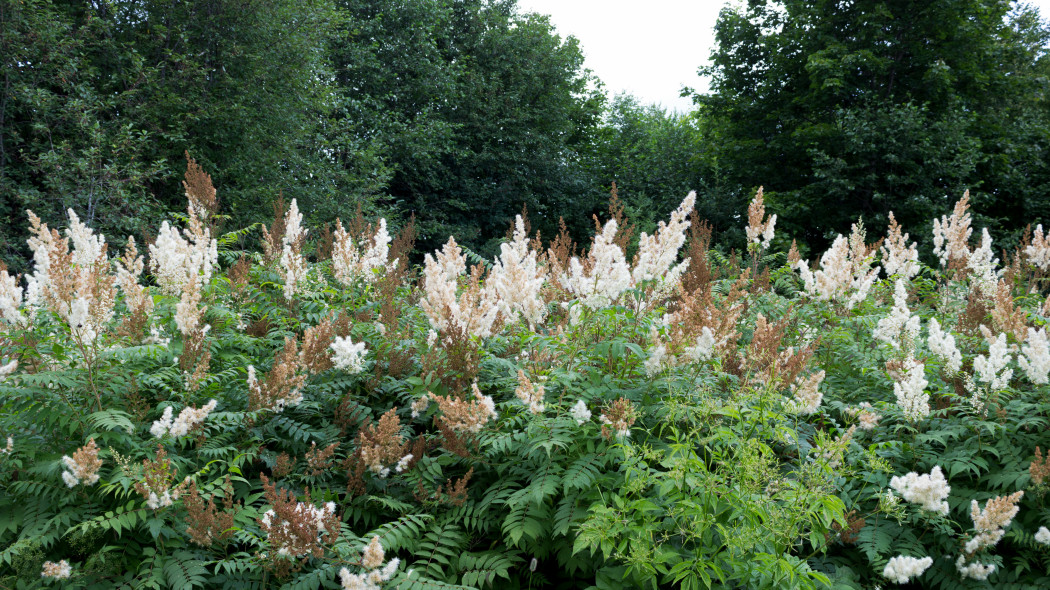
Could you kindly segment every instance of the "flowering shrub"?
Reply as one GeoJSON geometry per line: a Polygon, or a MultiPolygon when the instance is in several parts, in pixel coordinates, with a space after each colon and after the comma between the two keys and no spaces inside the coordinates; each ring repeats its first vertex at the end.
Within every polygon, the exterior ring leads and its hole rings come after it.
{"type": "Polygon", "coordinates": [[[294,200],[263,233],[259,252],[231,249],[248,231],[216,236],[214,188],[191,164],[187,216],[162,226],[145,262],[130,239],[120,258],[72,212],[64,234],[30,218],[35,267],[23,278],[0,270],[0,523],[0,585],[77,587],[500,588],[510,587],[867,588],[907,583],[938,589],[990,583],[1003,587],[1050,586],[1050,512],[1044,507],[1050,464],[1043,454],[1048,424],[1047,286],[1042,228],[999,268],[986,233],[973,245],[965,200],[935,225],[936,268],[919,262],[916,245],[893,223],[879,248],[859,223],[812,266],[792,253],[770,253],[776,225],[758,195],[749,215],[749,265],[708,250],[711,235],[692,215],[694,195],[632,248],[628,223],[617,209],[582,252],[562,234],[545,249],[519,216],[495,261],[472,266],[455,240],[411,269],[412,224],[393,237],[385,221],[337,223],[334,236],[305,228],[294,200]]]}

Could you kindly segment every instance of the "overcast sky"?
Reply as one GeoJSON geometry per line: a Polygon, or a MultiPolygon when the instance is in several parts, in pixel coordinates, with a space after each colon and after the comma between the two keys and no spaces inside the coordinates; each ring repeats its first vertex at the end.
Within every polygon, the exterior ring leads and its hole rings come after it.
{"type": "MultiPolygon", "coordinates": [[[[579,39],[588,66],[605,84],[611,95],[626,90],[646,103],[658,103],[669,109],[690,110],[691,99],[678,97],[683,85],[706,91],[706,81],[697,76],[697,68],[707,62],[714,41],[713,28],[719,12],[726,1],[716,0],[517,0],[521,10],[548,14],[560,35],[572,35],[579,39]]],[[[1031,0],[1044,16],[1050,15],[1050,0],[1031,0]]]]}

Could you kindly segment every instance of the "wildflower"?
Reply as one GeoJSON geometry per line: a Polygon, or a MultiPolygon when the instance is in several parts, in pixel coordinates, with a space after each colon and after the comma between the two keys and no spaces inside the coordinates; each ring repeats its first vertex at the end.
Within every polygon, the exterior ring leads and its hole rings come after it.
{"type": "Polygon", "coordinates": [[[262,476],[264,490],[267,502],[272,506],[259,520],[271,546],[276,548],[276,557],[293,558],[308,556],[320,557],[324,553],[321,537],[333,539],[340,534],[339,518],[335,514],[336,505],[331,501],[320,507],[312,505],[308,493],[305,502],[299,502],[291,492],[285,489],[279,490],[264,476],[262,476]]]}
{"type": "Polygon", "coordinates": [[[66,469],[61,475],[67,486],[71,488],[81,483],[86,486],[94,485],[99,479],[98,472],[101,468],[102,462],[98,457],[99,450],[92,437],[87,444],[76,451],[72,457],[66,456],[61,457],[66,469]]]}
{"type": "Polygon", "coordinates": [[[158,326],[154,325],[150,327],[150,336],[144,340],[144,344],[151,345],[158,345],[163,347],[167,347],[170,344],[171,338],[165,337],[158,326]]]}
{"type": "Polygon", "coordinates": [[[184,237],[166,221],[163,222],[155,242],[149,246],[150,262],[150,270],[162,292],[169,295],[179,295],[190,276],[199,276],[200,284],[209,284],[213,269],[218,263],[217,240],[211,238],[210,231],[200,222],[196,208],[191,203],[188,207],[189,219],[189,228],[183,231],[184,237]]]}
{"type": "Polygon", "coordinates": [[[983,511],[976,500],[971,500],[971,517],[977,534],[965,544],[965,552],[971,555],[982,549],[994,546],[1005,535],[1005,528],[1009,526],[1019,510],[1017,504],[1023,496],[1024,491],[1018,491],[1008,496],[998,496],[987,501],[983,511]]]}
{"type": "Polygon", "coordinates": [[[944,332],[935,317],[930,319],[929,329],[928,345],[932,353],[940,359],[951,374],[957,373],[961,370],[962,362],[962,357],[960,352],[956,346],[955,337],[949,332],[944,332]]]}
{"type": "Polygon", "coordinates": [[[41,577],[55,579],[68,579],[71,575],[71,567],[67,560],[62,560],[56,563],[49,561],[45,561],[42,568],[41,577]]]}
{"type": "Polygon", "coordinates": [[[535,386],[525,374],[523,370],[519,369],[517,377],[518,381],[518,386],[515,392],[516,396],[528,407],[530,412],[534,414],[541,414],[544,410],[543,402],[544,396],[544,385],[535,386]]]}
{"type": "Polygon", "coordinates": [[[302,226],[302,215],[299,211],[296,199],[293,199],[285,216],[285,229],[282,241],[283,247],[280,262],[284,277],[284,286],[283,293],[286,300],[290,301],[299,289],[299,285],[305,280],[307,271],[306,261],[301,254],[302,245],[307,232],[302,226]]]}
{"type": "Polygon", "coordinates": [[[175,438],[184,436],[204,422],[217,405],[217,401],[213,399],[199,409],[192,406],[188,406],[182,410],[177,418],[172,422],[171,417],[172,413],[170,405],[166,408],[161,420],[154,422],[151,432],[156,436],[162,436],[165,429],[175,438]],[[160,435],[156,434],[161,431],[160,435]]]}
{"type": "Polygon", "coordinates": [[[1022,349],[1023,357],[1018,358],[1018,363],[1025,372],[1032,384],[1047,384],[1050,376],[1050,346],[1045,327],[1037,331],[1033,328],[1028,328],[1028,334],[1022,349]]]}
{"type": "Polygon", "coordinates": [[[408,469],[409,465],[414,458],[414,455],[410,453],[402,457],[398,462],[395,467],[395,472],[401,473],[408,469]]]}
{"type": "Polygon", "coordinates": [[[8,436],[6,440],[6,446],[0,449],[0,454],[9,454],[13,452],[14,448],[14,444],[13,437],[8,436]]]}
{"type": "Polygon", "coordinates": [[[26,242],[33,253],[34,263],[33,271],[27,278],[27,286],[25,292],[25,301],[31,308],[42,304],[51,285],[50,275],[53,255],[60,255],[64,243],[57,231],[51,230],[31,211],[27,211],[32,235],[26,242]]]}
{"type": "Polygon", "coordinates": [[[219,510],[216,505],[214,499],[209,498],[207,502],[202,498],[194,482],[190,481],[188,485],[188,491],[183,502],[187,512],[186,522],[188,526],[186,530],[191,542],[206,547],[211,545],[215,540],[224,541],[233,535],[234,515],[231,510],[235,506],[232,498],[233,490],[230,476],[227,474],[224,489],[223,503],[226,510],[219,510]]]}
{"type": "Polygon", "coordinates": [[[917,246],[914,242],[908,243],[909,234],[902,234],[901,229],[891,211],[889,217],[890,224],[887,237],[882,246],[882,265],[888,277],[896,276],[907,281],[918,274],[919,270],[917,246]]]}
{"type": "Polygon", "coordinates": [[[434,328],[440,331],[446,330],[455,317],[460,316],[459,302],[456,296],[457,278],[466,269],[466,259],[454,238],[450,237],[442,250],[433,257],[429,254],[425,254],[424,281],[425,296],[420,304],[434,328]]]}
{"type": "Polygon", "coordinates": [[[956,561],[956,567],[960,575],[963,579],[970,578],[980,581],[984,581],[996,570],[996,566],[993,564],[968,563],[965,556],[960,555],[956,561]]]}
{"type": "Polygon", "coordinates": [[[4,320],[9,323],[16,326],[24,325],[27,321],[26,317],[19,311],[23,301],[23,288],[19,286],[15,277],[8,273],[4,267],[0,264],[0,320],[4,320]]]}
{"type": "Polygon", "coordinates": [[[396,414],[396,409],[392,408],[382,415],[377,423],[368,425],[360,430],[357,439],[358,450],[360,459],[368,470],[382,478],[389,474],[391,465],[399,465],[406,466],[411,459],[405,459],[405,452],[406,444],[402,435],[400,421],[396,414]]]}
{"type": "Polygon", "coordinates": [[[374,536],[368,545],[364,548],[361,564],[365,569],[374,569],[382,565],[384,558],[384,551],[380,543],[378,536],[374,536]]]}
{"type": "Polygon", "coordinates": [[[907,501],[921,505],[922,509],[940,514],[947,515],[949,508],[946,500],[951,490],[939,466],[935,466],[930,473],[920,475],[914,472],[910,472],[903,477],[894,476],[890,482],[890,486],[899,493],[907,501]]]}
{"type": "Polygon", "coordinates": [[[608,440],[614,435],[619,438],[626,438],[630,436],[631,428],[637,417],[637,413],[630,401],[622,397],[614,401],[605,412],[599,416],[599,421],[603,424],[601,432],[603,438],[608,440]]]}
{"type": "Polygon", "coordinates": [[[953,268],[967,265],[971,254],[967,244],[972,231],[971,226],[971,219],[968,209],[969,194],[968,190],[961,199],[955,205],[951,216],[943,216],[933,222],[934,248],[934,254],[939,258],[941,266],[953,268]]]}
{"type": "Polygon", "coordinates": [[[139,255],[134,238],[129,236],[126,245],[124,255],[116,261],[116,275],[115,282],[124,295],[124,301],[127,311],[122,327],[123,331],[136,337],[140,336],[144,327],[148,324],[150,314],[154,308],[153,298],[144,286],[140,285],[138,280],[145,268],[143,257],[139,255]]]}
{"type": "Polygon", "coordinates": [[[750,204],[748,208],[748,225],[745,229],[749,244],[755,244],[763,250],[768,249],[770,243],[774,235],[774,229],[777,218],[775,214],[771,215],[767,220],[763,221],[765,214],[763,191],[763,187],[759,187],[758,191],[750,204]]]}
{"type": "Polygon", "coordinates": [[[430,393],[431,399],[437,403],[442,412],[441,422],[453,430],[460,432],[477,433],[490,420],[496,419],[498,415],[492,398],[481,394],[476,382],[472,386],[472,391],[475,399],[468,402],[461,399],[440,396],[430,393]]]}
{"type": "Polygon", "coordinates": [[[930,411],[929,404],[929,394],[924,391],[929,382],[925,378],[925,365],[909,357],[905,362],[904,374],[900,380],[895,381],[893,385],[897,403],[907,420],[915,422],[922,419],[929,415],[930,411]]]}
{"type": "Polygon", "coordinates": [[[466,267],[466,257],[451,236],[442,251],[435,256],[425,255],[424,286],[425,295],[420,304],[434,328],[440,332],[452,327],[483,339],[492,335],[494,326],[500,315],[499,299],[494,287],[480,288],[480,267],[474,267],[470,277],[471,282],[461,295],[457,297],[457,279],[466,267]]]}
{"type": "Polygon", "coordinates": [[[363,249],[359,249],[350,235],[343,227],[341,221],[337,220],[334,235],[332,256],[333,270],[336,279],[344,285],[349,286],[359,277],[367,283],[373,282],[378,275],[376,271],[398,264],[396,260],[388,264],[390,243],[392,239],[388,232],[386,220],[382,217],[373,233],[360,236],[360,243],[363,249]]]}
{"type": "Polygon", "coordinates": [[[247,379],[249,390],[249,408],[253,411],[261,409],[269,409],[279,413],[286,407],[295,406],[303,402],[302,388],[307,377],[303,371],[302,360],[298,353],[298,347],[294,337],[286,337],[284,347],[275,354],[273,367],[262,384],[257,380],[255,367],[249,365],[247,379]]]}
{"type": "Polygon", "coordinates": [[[153,436],[159,438],[165,435],[170,430],[172,422],[173,409],[171,406],[167,406],[164,411],[161,418],[153,422],[150,431],[153,436]]]}
{"type": "Polygon", "coordinates": [[[213,399],[199,409],[189,405],[180,412],[178,417],[172,420],[173,411],[171,406],[166,407],[161,419],[154,422],[151,428],[151,433],[156,437],[162,437],[165,433],[177,438],[186,435],[204,422],[209,414],[217,407],[217,401],[213,399]]]}
{"type": "Polygon", "coordinates": [[[199,279],[196,275],[191,275],[184,284],[180,300],[176,307],[176,324],[181,334],[188,337],[196,333],[207,307],[200,307],[201,295],[199,279]]]}
{"type": "Polygon", "coordinates": [[[907,297],[906,284],[903,279],[898,279],[895,286],[894,299],[894,305],[889,315],[880,319],[873,334],[876,339],[886,342],[896,349],[901,349],[907,351],[911,350],[917,338],[920,327],[920,317],[912,316],[907,305],[907,297]]]}
{"type": "Polygon", "coordinates": [[[332,361],[337,369],[343,370],[351,374],[357,374],[363,371],[363,364],[365,355],[367,351],[365,342],[353,343],[350,337],[348,336],[344,338],[340,337],[336,337],[334,342],[330,346],[332,353],[332,361]]]}
{"type": "Polygon", "coordinates": [[[1031,263],[1044,271],[1050,269],[1050,232],[1044,236],[1042,225],[1038,224],[1033,235],[1032,242],[1025,249],[1025,254],[1031,263]]]}
{"type": "Polygon", "coordinates": [[[67,236],[73,242],[73,263],[78,266],[83,267],[91,266],[105,251],[105,239],[103,235],[95,236],[92,230],[80,221],[73,209],[69,208],[67,212],[69,224],[65,231],[67,236]]]}
{"type": "Polygon", "coordinates": [[[1035,458],[1030,464],[1029,468],[1030,478],[1035,485],[1042,485],[1045,479],[1050,477],[1050,452],[1044,458],[1041,449],[1038,445],[1035,451],[1035,458]]]}
{"type": "Polygon", "coordinates": [[[663,344],[659,344],[651,350],[648,358],[644,363],[644,368],[648,377],[652,378],[658,375],[664,370],[665,366],[669,366],[674,363],[668,362],[668,357],[666,348],[663,344]]]}
{"type": "Polygon", "coordinates": [[[615,219],[610,219],[599,233],[594,236],[586,261],[581,261],[577,256],[570,259],[568,273],[561,276],[560,281],[563,287],[576,296],[585,307],[592,309],[599,309],[610,305],[618,299],[620,295],[632,285],[632,277],[623,252],[615,241],[618,226],[615,219]]]}
{"type": "Polygon", "coordinates": [[[992,241],[987,229],[983,227],[981,245],[970,254],[967,264],[971,272],[971,281],[985,297],[991,296],[996,289],[1000,273],[995,270],[999,260],[993,257],[992,241]]]}
{"type": "Polygon", "coordinates": [[[877,427],[880,417],[871,404],[867,402],[862,402],[855,408],[849,408],[846,412],[855,417],[859,420],[857,425],[861,430],[870,431],[877,427]]]}
{"type": "Polygon", "coordinates": [[[394,558],[383,567],[384,553],[378,537],[374,536],[370,542],[364,547],[360,566],[368,571],[354,575],[344,566],[339,573],[343,590],[379,590],[381,582],[388,581],[397,570],[400,563],[399,559],[394,558]]]}
{"type": "Polygon", "coordinates": [[[578,425],[581,425],[590,420],[592,415],[585,402],[581,399],[571,408],[570,413],[572,417],[576,420],[578,425]]]}
{"type": "Polygon", "coordinates": [[[900,555],[890,559],[883,571],[883,576],[892,581],[898,584],[903,584],[908,582],[912,578],[920,576],[932,565],[933,561],[931,557],[917,558],[900,555]]]}
{"type": "Polygon", "coordinates": [[[866,298],[879,273],[879,267],[872,268],[870,253],[864,243],[864,234],[863,224],[853,224],[853,230],[848,240],[839,234],[829,249],[821,257],[819,270],[811,271],[807,261],[799,260],[794,266],[803,282],[806,294],[819,300],[845,300],[847,307],[851,308],[866,298]]]}
{"type": "Polygon", "coordinates": [[[679,251],[685,242],[685,234],[690,225],[687,218],[695,203],[696,195],[695,191],[691,191],[678,207],[671,214],[669,223],[659,222],[657,231],[651,236],[644,232],[640,235],[638,251],[635,257],[631,277],[632,281],[636,285],[644,281],[656,280],[660,283],[661,291],[672,290],[690,263],[688,258],[675,266],[679,251]]]}
{"type": "Polygon", "coordinates": [[[426,394],[415,400],[410,406],[411,411],[412,409],[411,418],[417,418],[429,407],[430,401],[430,397],[426,394]]]}
{"type": "Polygon", "coordinates": [[[500,245],[501,253],[495,260],[485,285],[491,289],[502,313],[508,323],[516,321],[519,316],[524,318],[532,328],[543,321],[547,312],[546,304],[541,293],[545,283],[546,271],[538,262],[538,253],[528,247],[528,241],[522,217],[518,215],[515,219],[512,241],[500,245]]]}
{"type": "Polygon", "coordinates": [[[793,384],[791,388],[795,397],[787,403],[787,408],[789,412],[807,415],[812,414],[817,411],[821,403],[823,395],[819,390],[819,386],[825,377],[825,371],[821,370],[810,375],[804,379],[797,386],[793,384]]]}
{"type": "Polygon", "coordinates": [[[181,495],[183,484],[172,486],[175,474],[170,461],[166,457],[166,453],[162,445],[158,445],[155,460],[142,460],[142,479],[134,485],[135,490],[147,500],[147,507],[153,510],[157,510],[161,508],[171,506],[181,495]]]}
{"type": "Polygon", "coordinates": [[[1001,333],[990,346],[988,356],[978,355],[974,360],[973,365],[978,381],[986,383],[993,392],[1007,388],[1014,371],[1005,367],[1011,362],[1005,334],[1001,333]]]}
{"type": "Polygon", "coordinates": [[[694,362],[701,362],[709,360],[714,356],[716,346],[719,344],[711,328],[707,326],[702,326],[700,334],[696,337],[695,346],[686,347],[683,351],[684,356],[694,362]]]}
{"type": "Polygon", "coordinates": [[[1035,534],[1034,539],[1039,543],[1046,545],[1050,545],[1050,531],[1045,526],[1041,526],[1035,534]]]}

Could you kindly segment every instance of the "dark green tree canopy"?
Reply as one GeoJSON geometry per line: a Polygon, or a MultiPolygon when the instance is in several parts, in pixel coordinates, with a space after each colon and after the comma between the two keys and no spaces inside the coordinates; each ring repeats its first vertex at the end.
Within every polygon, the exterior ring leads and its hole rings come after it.
{"type": "MultiPolygon", "coordinates": [[[[213,174],[224,212],[239,226],[269,218],[276,197],[296,198],[311,224],[351,217],[358,205],[393,216],[415,214],[420,221],[422,247],[436,246],[453,233],[471,247],[491,250],[515,214],[527,205],[535,227],[550,236],[562,212],[583,210],[576,228],[582,236],[600,194],[581,164],[581,155],[600,119],[604,101],[597,82],[583,67],[583,56],[575,39],[558,37],[546,17],[520,13],[513,0],[209,0],[200,2],[37,0],[0,0],[0,85],[0,216],[9,228],[25,228],[25,209],[32,209],[52,225],[58,225],[69,207],[114,239],[143,232],[159,216],[184,207],[180,182],[183,154],[187,151],[213,174]]],[[[26,251],[23,229],[0,232],[2,258],[23,268],[26,251]]]]}
{"type": "Polygon", "coordinates": [[[722,10],[716,29],[718,46],[705,73],[712,75],[712,93],[695,98],[709,114],[718,138],[716,161],[740,190],[740,208],[751,188],[763,184],[787,231],[820,246],[830,237],[816,232],[814,225],[842,232],[861,214],[877,228],[891,209],[908,230],[923,232],[931,212],[943,209],[969,187],[985,223],[1015,226],[1046,215],[1048,179],[1047,29],[1034,10],[1001,0],[948,0],[924,2],[858,0],[852,1],[750,0],[744,8],[722,10]]]}

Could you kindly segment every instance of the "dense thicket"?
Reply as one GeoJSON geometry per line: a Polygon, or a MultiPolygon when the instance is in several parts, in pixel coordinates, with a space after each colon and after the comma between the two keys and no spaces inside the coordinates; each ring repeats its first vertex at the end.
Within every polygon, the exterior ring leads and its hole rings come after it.
{"type": "Polygon", "coordinates": [[[0,258],[19,271],[28,263],[24,210],[32,207],[46,222],[59,223],[70,205],[103,232],[149,239],[151,221],[178,211],[183,193],[176,174],[187,151],[212,171],[221,190],[224,220],[240,227],[264,220],[279,197],[296,198],[308,220],[321,224],[349,218],[357,209],[389,215],[395,227],[415,214],[421,248],[433,248],[453,233],[472,251],[493,254],[511,216],[526,207],[534,229],[553,237],[563,212],[570,237],[584,240],[614,181],[622,201],[644,230],[676,205],[669,196],[698,190],[698,210],[715,230],[715,243],[724,250],[745,244],[738,220],[759,184],[803,251],[822,247],[862,215],[870,225],[886,223],[889,210],[912,234],[924,234],[929,212],[970,188],[977,218],[1014,243],[1028,222],[1042,220],[1050,209],[1050,61],[1045,50],[1050,31],[1033,10],[1002,0],[910,2],[754,1],[722,12],[711,67],[712,89],[691,113],[668,113],[623,96],[607,103],[599,82],[585,68],[577,40],[558,36],[545,16],[521,13],[514,0],[278,0],[158,1],[0,0],[0,221],[0,258]]]}
{"type": "Polygon", "coordinates": [[[898,1],[817,2],[752,0],[744,7],[723,9],[716,28],[718,46],[706,71],[713,77],[712,93],[696,98],[705,108],[717,133],[716,150],[720,167],[741,187],[765,186],[774,191],[772,202],[786,228],[809,243],[821,245],[833,234],[819,232],[842,231],[860,215],[881,226],[891,209],[907,230],[918,231],[931,210],[941,209],[966,187],[973,191],[975,208],[993,226],[1015,229],[1050,212],[1050,102],[1047,97],[1049,64],[1046,53],[1047,29],[1033,10],[999,0],[908,2],[898,1]],[[815,215],[827,221],[817,229],[811,224],[815,215]]]}
{"type": "MultiPolygon", "coordinates": [[[[706,71],[713,76],[712,93],[697,98],[711,122],[717,161],[730,182],[742,188],[766,185],[774,209],[794,236],[815,245],[823,244],[862,214],[871,223],[884,224],[889,210],[912,232],[927,222],[928,211],[942,209],[965,188],[971,189],[977,213],[989,224],[1014,230],[1050,213],[1050,104],[1048,89],[1047,29],[1034,11],[1004,0],[930,1],[782,1],[751,0],[744,7],[723,9],[716,28],[718,46],[706,71]],[[814,227],[814,217],[827,222],[814,227]]],[[[747,201],[742,190],[736,208],[747,201]]]]}
{"type": "Polygon", "coordinates": [[[224,190],[224,210],[241,221],[256,218],[280,190],[309,204],[361,192],[362,181],[330,161],[324,132],[333,104],[324,44],[336,13],[322,1],[245,2],[217,0],[208,2],[78,2],[59,0],[3,1],[0,5],[0,56],[4,93],[0,113],[0,201],[5,226],[2,246],[9,261],[24,257],[24,209],[32,208],[47,221],[59,220],[72,205],[91,222],[120,234],[141,234],[163,211],[177,211],[184,195],[178,182],[183,154],[187,149],[214,171],[224,190]]]}
{"type": "MultiPolygon", "coordinates": [[[[216,0],[182,3],[143,0],[96,3],[59,0],[2,1],[0,8],[3,101],[0,105],[0,195],[4,259],[17,264],[25,257],[24,209],[31,208],[53,224],[73,205],[91,222],[113,234],[142,233],[144,221],[175,209],[183,194],[176,175],[185,150],[214,172],[223,194],[223,211],[240,224],[262,220],[278,195],[298,199],[309,218],[323,222],[351,216],[358,205],[384,208],[419,217],[422,244],[432,244],[454,232],[475,248],[502,234],[508,219],[527,205],[537,227],[552,233],[558,225],[551,209],[593,209],[596,186],[584,174],[577,154],[599,122],[602,100],[582,66],[582,56],[575,40],[557,37],[544,17],[518,14],[514,1],[252,1],[216,0]]],[[[577,230],[588,224],[571,220],[577,230]]]]}
{"type": "Polygon", "coordinates": [[[419,269],[407,264],[411,227],[393,239],[384,220],[337,228],[330,241],[305,227],[295,199],[266,230],[215,235],[215,192],[200,168],[190,167],[185,225],[162,223],[156,246],[107,253],[105,239],[72,214],[61,231],[33,221],[33,273],[21,279],[0,270],[0,586],[12,588],[223,588],[309,590],[655,589],[854,590],[905,583],[929,589],[1046,588],[1050,582],[1050,458],[1045,454],[1050,413],[1050,338],[1047,333],[1050,238],[1040,229],[1001,266],[987,231],[977,240],[965,199],[938,221],[941,260],[931,267],[920,263],[914,242],[892,225],[882,240],[858,224],[815,264],[766,250],[775,233],[759,195],[748,209],[749,261],[729,260],[713,251],[690,194],[651,235],[643,234],[631,263],[622,249],[630,219],[610,218],[578,257],[559,241],[546,250],[518,217],[498,256],[475,266],[452,239],[419,269]],[[264,240],[262,250],[239,250],[236,234],[264,240]]]}
{"type": "MultiPolygon", "coordinates": [[[[337,85],[345,103],[345,119],[360,129],[354,136],[374,137],[392,174],[383,201],[420,219],[421,243],[435,247],[453,233],[474,247],[501,237],[509,219],[527,205],[534,226],[551,236],[557,228],[557,213],[568,210],[588,212],[598,204],[592,179],[583,174],[579,153],[590,141],[601,115],[602,99],[582,66],[583,57],[575,39],[560,39],[543,16],[518,14],[514,0],[437,2],[421,1],[357,0],[339,3],[349,19],[333,44],[337,85]]],[[[588,223],[571,220],[575,227],[586,229],[588,223]]]]}

